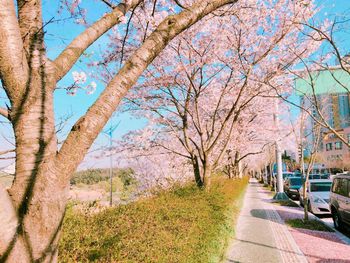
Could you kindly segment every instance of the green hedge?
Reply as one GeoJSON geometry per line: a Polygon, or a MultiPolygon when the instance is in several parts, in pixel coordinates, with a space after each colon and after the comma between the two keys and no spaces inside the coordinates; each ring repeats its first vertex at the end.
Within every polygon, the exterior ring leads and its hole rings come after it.
{"type": "Polygon", "coordinates": [[[238,213],[240,199],[247,183],[247,179],[233,180],[218,178],[213,183],[211,191],[207,192],[192,185],[161,193],[155,197],[141,200],[130,204],[108,209],[97,214],[87,215],[76,211],[70,207],[67,211],[63,226],[63,232],[59,247],[59,262],[156,262],[218,262],[222,258],[228,238],[232,232],[232,225],[238,213]]]}

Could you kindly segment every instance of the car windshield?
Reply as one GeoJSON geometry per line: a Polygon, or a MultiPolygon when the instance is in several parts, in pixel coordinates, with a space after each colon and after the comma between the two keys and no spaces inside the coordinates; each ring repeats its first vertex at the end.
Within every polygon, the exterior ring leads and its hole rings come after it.
{"type": "Polygon", "coordinates": [[[297,177],[298,178],[290,178],[290,184],[293,185],[301,185],[302,183],[302,179],[297,177]]]}
{"type": "Polygon", "coordinates": [[[330,175],[328,174],[322,174],[321,177],[321,179],[329,179],[330,177],[330,175]]]}
{"type": "Polygon", "coordinates": [[[321,176],[318,174],[310,174],[309,177],[309,179],[321,179],[321,176]]]}
{"type": "Polygon", "coordinates": [[[331,182],[316,182],[318,183],[314,182],[316,183],[311,183],[311,192],[329,192],[331,188],[331,182]]]}

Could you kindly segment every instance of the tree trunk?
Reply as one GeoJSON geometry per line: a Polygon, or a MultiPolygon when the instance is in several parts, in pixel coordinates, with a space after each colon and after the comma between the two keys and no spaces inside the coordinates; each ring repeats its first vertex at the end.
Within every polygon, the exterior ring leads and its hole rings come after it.
{"type": "Polygon", "coordinates": [[[207,191],[209,191],[211,186],[211,177],[212,169],[211,165],[206,162],[205,162],[203,166],[203,185],[207,191]]]}
{"type": "Polygon", "coordinates": [[[226,166],[228,177],[230,180],[232,177],[232,165],[230,164],[226,166]]]}
{"type": "Polygon", "coordinates": [[[57,259],[57,248],[60,229],[63,218],[69,181],[62,180],[63,174],[56,169],[55,162],[57,143],[55,131],[53,107],[53,95],[50,91],[54,86],[46,78],[47,74],[41,68],[38,73],[33,73],[26,92],[29,99],[24,100],[22,104],[13,104],[11,117],[16,141],[16,172],[15,179],[9,193],[17,215],[18,223],[15,235],[2,260],[7,259],[8,262],[29,262],[33,261],[52,262],[57,259]]]}
{"type": "Polygon", "coordinates": [[[238,178],[242,179],[241,178],[243,177],[242,164],[241,160],[239,160],[237,166],[238,178]]]}
{"type": "Polygon", "coordinates": [[[194,171],[195,181],[197,186],[199,187],[203,187],[203,183],[201,173],[200,164],[199,166],[198,156],[194,156],[192,159],[193,171],[194,171]]]}
{"type": "Polygon", "coordinates": [[[304,219],[305,221],[309,220],[308,211],[308,194],[307,189],[308,179],[308,175],[307,175],[304,182],[303,183],[303,195],[302,199],[303,197],[304,211],[304,219]]]}
{"type": "Polygon", "coordinates": [[[240,153],[237,151],[236,150],[235,157],[234,165],[235,169],[235,177],[242,178],[242,161],[240,159],[240,153]]]}

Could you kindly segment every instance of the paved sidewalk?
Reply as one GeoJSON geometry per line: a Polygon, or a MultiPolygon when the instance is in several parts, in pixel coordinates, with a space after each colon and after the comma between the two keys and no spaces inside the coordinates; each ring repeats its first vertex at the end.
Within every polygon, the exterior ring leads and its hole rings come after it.
{"type": "Polygon", "coordinates": [[[225,262],[240,262],[244,263],[253,262],[265,263],[283,262],[290,263],[288,262],[302,263],[307,261],[292,237],[288,229],[273,206],[269,202],[270,197],[265,192],[255,179],[251,179],[244,198],[242,210],[241,210],[235,230],[235,238],[229,247],[227,251],[225,262]]]}

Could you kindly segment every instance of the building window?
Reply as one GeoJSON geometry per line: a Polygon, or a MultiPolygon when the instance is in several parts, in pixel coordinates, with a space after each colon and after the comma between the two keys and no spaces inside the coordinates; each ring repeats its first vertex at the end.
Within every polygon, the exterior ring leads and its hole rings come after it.
{"type": "Polygon", "coordinates": [[[332,149],[332,143],[327,143],[326,146],[326,151],[331,151],[332,149]]]}
{"type": "Polygon", "coordinates": [[[342,142],[338,141],[339,142],[335,142],[335,149],[337,150],[341,150],[342,148],[342,142]]]}

